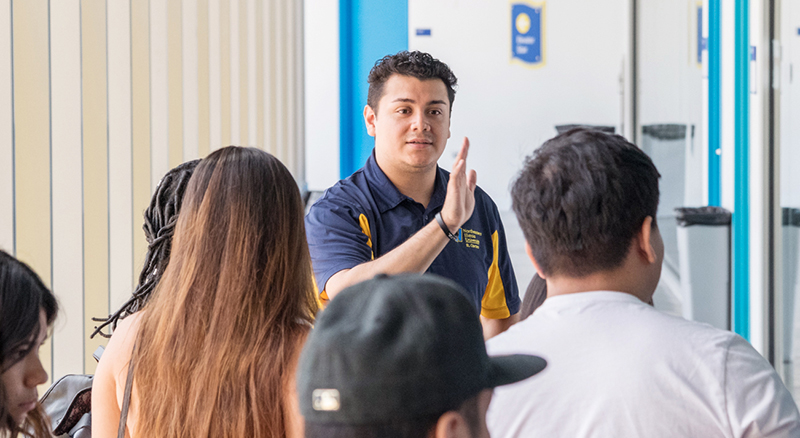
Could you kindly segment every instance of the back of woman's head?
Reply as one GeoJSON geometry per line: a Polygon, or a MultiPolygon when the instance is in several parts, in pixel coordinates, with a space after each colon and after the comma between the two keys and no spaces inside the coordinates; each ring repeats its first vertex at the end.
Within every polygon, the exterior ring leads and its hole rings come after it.
{"type": "Polygon", "coordinates": [[[189,180],[201,160],[197,159],[183,163],[167,172],[158,184],[148,207],[145,211],[143,228],[148,245],[143,268],[140,274],[138,284],[131,297],[115,312],[106,318],[94,318],[92,320],[103,323],[96,327],[91,337],[99,334],[104,337],[111,337],[101,331],[110,324],[114,330],[119,320],[140,310],[148,302],[153,291],[160,280],[169,262],[174,232],[178,217],[189,180]]]}
{"type": "MultiPolygon", "coordinates": [[[[40,327],[40,312],[44,312],[45,320],[48,327],[52,324],[58,311],[58,305],[55,297],[31,268],[0,249],[0,372],[4,373],[38,346],[37,340],[41,330],[47,327],[40,327]]],[[[27,415],[27,424],[23,425],[23,429],[18,429],[18,424],[11,415],[10,406],[6,406],[8,391],[0,379],[0,436],[10,431],[12,436],[24,429],[32,429],[36,436],[46,436],[42,434],[47,430],[47,423],[40,408],[38,408],[27,415]]]]}
{"type": "Polygon", "coordinates": [[[298,187],[288,170],[274,157],[257,149],[230,147],[215,151],[200,163],[191,179],[177,225],[170,262],[142,321],[136,355],[135,382],[140,395],[140,436],[283,436],[284,391],[292,370],[288,365],[317,310],[303,220],[303,207],[298,187]]]}

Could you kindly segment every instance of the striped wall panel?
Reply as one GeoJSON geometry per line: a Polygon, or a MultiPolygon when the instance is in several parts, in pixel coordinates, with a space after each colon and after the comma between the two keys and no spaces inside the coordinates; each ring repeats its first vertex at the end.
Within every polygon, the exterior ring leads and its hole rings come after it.
{"type": "Polygon", "coordinates": [[[12,33],[11,0],[0,0],[0,248],[10,253],[14,253],[14,161],[13,116],[12,47],[12,33]]]}
{"type": "Polygon", "coordinates": [[[257,88],[257,60],[258,54],[256,40],[257,30],[256,0],[247,0],[246,4],[247,34],[247,81],[248,85],[247,92],[243,97],[247,102],[247,136],[248,140],[246,144],[252,146],[263,146],[258,140],[257,130],[257,103],[258,97],[257,88]]]}
{"type": "MultiPolygon", "coordinates": [[[[83,187],[84,209],[83,219],[84,235],[84,310],[86,317],[84,321],[86,332],[91,333],[95,325],[88,317],[107,315],[110,309],[109,301],[110,293],[109,262],[111,251],[109,244],[109,196],[108,185],[109,179],[108,158],[109,139],[108,122],[108,77],[106,3],[100,0],[82,0],[81,4],[83,151],[83,187]]],[[[96,366],[91,354],[104,341],[99,336],[85,342],[84,359],[86,372],[93,372],[96,366]]]]}
{"type": "Polygon", "coordinates": [[[131,7],[130,0],[115,0],[107,2],[108,56],[107,66],[108,86],[107,110],[108,114],[108,166],[109,244],[113,251],[109,251],[109,309],[116,309],[126,301],[134,284],[133,269],[133,227],[132,146],[132,85],[131,62],[131,7]]]}
{"type": "Polygon", "coordinates": [[[150,80],[151,164],[151,190],[154,190],[161,178],[169,169],[169,126],[168,111],[169,99],[168,76],[168,24],[167,20],[168,12],[167,2],[162,0],[150,0],[149,8],[150,16],[149,28],[150,32],[150,80]]]}
{"type": "Polygon", "coordinates": [[[209,150],[212,151],[222,146],[223,142],[222,135],[222,100],[221,89],[222,81],[221,76],[222,72],[221,51],[221,15],[220,4],[221,0],[208,0],[208,64],[208,87],[209,95],[208,100],[209,110],[209,120],[208,124],[209,140],[209,150]]]}
{"type": "Polygon", "coordinates": [[[210,152],[211,138],[211,132],[210,125],[211,121],[210,102],[210,34],[210,9],[209,0],[198,0],[197,5],[197,85],[198,93],[197,97],[198,113],[198,123],[197,127],[198,131],[198,156],[202,157],[206,156],[210,152]]]}
{"type": "Polygon", "coordinates": [[[266,127],[264,123],[264,108],[265,86],[269,79],[265,75],[264,64],[265,52],[265,37],[266,33],[264,27],[264,14],[265,6],[263,2],[257,0],[255,9],[256,29],[256,40],[254,49],[256,52],[256,63],[255,67],[256,71],[256,87],[253,91],[256,95],[256,112],[254,122],[257,126],[256,131],[256,143],[259,147],[267,149],[265,133],[266,127]]]}
{"type": "Polygon", "coordinates": [[[169,163],[168,168],[172,168],[183,162],[183,56],[182,26],[183,22],[182,5],[181,0],[167,0],[167,15],[165,24],[167,24],[167,67],[168,101],[167,105],[168,115],[168,147],[169,163]]]}
{"type": "Polygon", "coordinates": [[[218,0],[219,4],[219,51],[220,55],[219,59],[220,71],[220,93],[221,97],[220,104],[220,134],[221,138],[220,147],[233,144],[231,119],[232,105],[232,88],[231,83],[232,79],[231,64],[231,2],[238,0],[218,0]]]}
{"type": "MultiPolygon", "coordinates": [[[[16,256],[31,266],[40,276],[46,285],[52,286],[51,196],[50,115],[48,0],[17,1],[12,4],[13,50],[13,72],[14,154],[15,228],[16,256]]],[[[49,341],[39,351],[45,369],[52,375],[52,347],[49,341]]]]}
{"type": "Polygon", "coordinates": [[[96,366],[91,354],[107,340],[101,337],[89,338],[97,323],[90,318],[107,316],[129,297],[138,279],[148,245],[142,233],[143,215],[157,184],[169,168],[232,143],[261,147],[278,155],[296,175],[302,175],[302,137],[298,135],[302,77],[299,0],[280,2],[259,0],[0,0],[0,87],[7,91],[0,93],[0,246],[31,265],[58,297],[62,308],[52,336],[39,353],[52,379],[70,373],[93,372],[96,366]]]}
{"type": "Polygon", "coordinates": [[[242,145],[240,116],[241,114],[241,78],[240,74],[241,66],[240,37],[239,22],[240,16],[239,12],[241,0],[229,0],[228,31],[230,74],[229,78],[230,82],[230,144],[238,145],[242,145]]]}
{"type": "Polygon", "coordinates": [[[132,152],[131,156],[132,166],[132,229],[133,243],[134,281],[138,283],[138,274],[143,267],[147,246],[142,230],[142,214],[149,204],[151,192],[151,136],[150,59],[149,0],[131,0],[131,82],[132,152]]]}
{"type": "Polygon", "coordinates": [[[84,294],[83,275],[83,210],[82,107],[81,59],[73,54],[81,51],[80,0],[66,0],[50,3],[50,27],[51,69],[60,73],[51,76],[52,150],[52,206],[53,290],[60,302],[62,311],[53,336],[53,355],[60,359],[53,364],[53,375],[58,376],[71,373],[82,373],[84,368],[83,342],[85,331],[83,298],[84,294]]]}
{"type": "Polygon", "coordinates": [[[198,3],[194,0],[184,0],[182,6],[182,69],[183,75],[182,88],[182,100],[183,153],[182,161],[188,161],[199,157],[199,116],[200,112],[199,105],[199,73],[198,69],[199,61],[199,42],[198,3]]]}

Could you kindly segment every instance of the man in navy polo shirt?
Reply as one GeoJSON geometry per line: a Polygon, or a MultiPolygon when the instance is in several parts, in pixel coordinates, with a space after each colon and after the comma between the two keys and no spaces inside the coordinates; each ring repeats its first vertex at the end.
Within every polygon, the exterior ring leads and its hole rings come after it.
{"type": "Polygon", "coordinates": [[[450,117],[457,79],[447,65],[426,53],[404,51],[379,60],[369,74],[368,102],[363,112],[368,134],[375,138],[375,147],[365,166],[329,189],[311,208],[306,218],[306,228],[316,281],[322,299],[332,299],[347,286],[372,278],[378,273],[430,272],[452,279],[466,289],[481,318],[486,339],[503,331],[515,322],[520,303],[516,281],[507,250],[503,226],[495,204],[488,195],[476,186],[475,170],[467,171],[468,139],[464,141],[450,173],[438,167],[437,162],[450,135],[450,117]]]}

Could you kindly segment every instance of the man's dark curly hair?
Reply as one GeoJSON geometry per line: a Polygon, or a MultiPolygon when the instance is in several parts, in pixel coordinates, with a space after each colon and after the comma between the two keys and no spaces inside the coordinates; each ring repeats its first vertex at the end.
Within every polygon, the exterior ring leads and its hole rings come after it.
{"type": "Polygon", "coordinates": [[[647,216],[652,217],[654,228],[659,198],[659,173],[650,158],[641,150],[620,136],[584,128],[576,128],[547,141],[526,159],[511,191],[513,208],[534,257],[544,275],[561,275],[578,278],[600,271],[613,269],[621,265],[628,253],[631,242],[647,216]]]}
{"type": "Polygon", "coordinates": [[[421,80],[434,79],[441,79],[447,89],[450,112],[454,101],[457,84],[457,78],[446,64],[434,58],[428,53],[417,51],[402,51],[392,55],[388,55],[377,61],[369,73],[368,80],[369,85],[367,103],[377,115],[378,109],[378,104],[382,96],[384,84],[394,74],[413,77],[421,80]]]}

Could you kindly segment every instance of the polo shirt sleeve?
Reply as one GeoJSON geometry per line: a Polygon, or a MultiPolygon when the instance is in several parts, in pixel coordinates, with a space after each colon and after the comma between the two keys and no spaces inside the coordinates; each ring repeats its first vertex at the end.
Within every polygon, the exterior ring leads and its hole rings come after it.
{"type": "Polygon", "coordinates": [[[519,293],[517,283],[508,251],[505,232],[499,213],[493,202],[489,199],[491,207],[491,214],[496,227],[491,236],[493,255],[492,262],[488,271],[488,281],[481,304],[481,315],[490,319],[504,319],[518,313],[520,305],[519,293]]]}
{"type": "Polygon", "coordinates": [[[771,365],[746,341],[738,335],[733,335],[727,349],[724,380],[725,396],[725,405],[733,437],[800,437],[800,413],[791,395],[771,365]]]}
{"type": "Polygon", "coordinates": [[[352,268],[358,265],[373,260],[371,233],[369,222],[364,214],[357,211],[355,207],[348,205],[323,197],[312,206],[305,219],[306,232],[316,284],[322,298],[326,298],[325,287],[328,280],[339,271],[352,268]]]}

